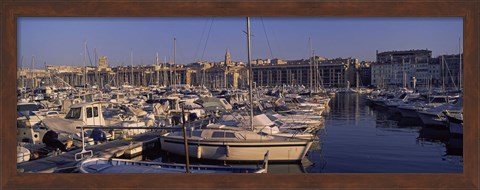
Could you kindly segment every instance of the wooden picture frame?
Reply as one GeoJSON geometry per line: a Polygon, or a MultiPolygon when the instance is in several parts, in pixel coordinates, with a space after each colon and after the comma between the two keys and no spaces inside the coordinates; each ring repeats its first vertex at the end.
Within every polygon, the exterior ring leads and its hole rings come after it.
{"type": "Polygon", "coordinates": [[[422,0],[414,1],[349,2],[283,1],[196,1],[192,0],[180,1],[80,1],[21,1],[6,0],[1,2],[0,21],[1,35],[0,96],[1,170],[1,189],[22,188],[64,189],[77,188],[169,188],[253,188],[368,188],[445,188],[480,189],[479,178],[479,116],[480,111],[479,98],[479,28],[480,3],[476,1],[443,0],[439,2],[422,0]],[[16,95],[17,43],[17,18],[22,16],[52,17],[57,16],[67,17],[90,16],[110,17],[201,16],[321,16],[364,17],[463,17],[464,25],[464,76],[465,80],[464,103],[464,166],[463,173],[443,173],[429,174],[425,173],[381,174],[363,174],[359,173],[337,174],[333,173],[299,174],[231,174],[227,175],[209,174],[65,174],[16,173],[15,152],[16,111],[16,95]]]}

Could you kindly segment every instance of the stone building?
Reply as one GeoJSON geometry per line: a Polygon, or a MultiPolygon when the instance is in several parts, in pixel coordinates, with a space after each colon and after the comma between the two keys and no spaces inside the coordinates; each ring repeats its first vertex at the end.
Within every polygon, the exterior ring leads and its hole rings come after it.
{"type": "Polygon", "coordinates": [[[425,86],[431,84],[438,84],[439,75],[435,72],[438,68],[438,66],[432,58],[432,52],[429,50],[408,50],[404,51],[391,51],[376,53],[377,58],[375,63],[371,65],[371,84],[376,86],[383,87],[391,86],[392,87],[412,87],[413,77],[417,78],[416,79],[417,86],[425,86]]]}
{"type": "Polygon", "coordinates": [[[356,70],[359,66],[358,59],[346,58],[347,59],[339,58],[334,59],[324,59],[320,60],[314,64],[310,64],[308,60],[304,61],[289,61],[289,64],[265,65],[258,65],[253,67],[253,73],[254,81],[257,86],[279,86],[284,84],[291,85],[302,85],[309,87],[312,83],[312,86],[335,87],[346,87],[356,82],[356,70]]]}

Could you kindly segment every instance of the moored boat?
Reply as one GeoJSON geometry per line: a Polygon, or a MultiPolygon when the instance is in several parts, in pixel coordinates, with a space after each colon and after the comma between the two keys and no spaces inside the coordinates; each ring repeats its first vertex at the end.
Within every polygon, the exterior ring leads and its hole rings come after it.
{"type": "MultiPolygon", "coordinates": [[[[78,168],[81,173],[186,173],[186,164],[156,162],[138,161],[123,159],[117,159],[113,158],[109,159],[105,158],[89,158],[79,163],[78,168]]],[[[192,173],[267,173],[268,163],[268,155],[266,155],[263,162],[262,167],[253,167],[231,166],[202,165],[189,165],[189,172],[192,173]]]]}

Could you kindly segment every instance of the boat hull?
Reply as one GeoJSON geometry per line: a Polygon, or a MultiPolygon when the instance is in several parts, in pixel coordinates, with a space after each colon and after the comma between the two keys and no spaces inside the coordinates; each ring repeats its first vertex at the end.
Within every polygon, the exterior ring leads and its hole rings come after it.
{"type": "Polygon", "coordinates": [[[444,120],[437,115],[438,114],[434,114],[423,112],[418,112],[418,115],[422,121],[424,125],[429,126],[445,126],[444,120]]]}
{"type": "MultiPolygon", "coordinates": [[[[200,159],[227,161],[254,162],[263,160],[265,152],[269,151],[269,161],[288,162],[297,162],[302,160],[311,146],[312,142],[310,141],[303,141],[265,142],[217,142],[197,140],[192,140],[188,139],[188,151],[190,157],[194,157],[200,159]]],[[[164,136],[160,138],[161,144],[161,149],[171,153],[184,156],[185,152],[184,143],[183,139],[168,137],[164,136]]]]}
{"type": "Polygon", "coordinates": [[[416,110],[412,109],[406,109],[399,107],[397,107],[397,108],[400,113],[402,117],[415,118],[419,118],[419,117],[416,110]]]}
{"type": "MultiPolygon", "coordinates": [[[[79,171],[82,173],[186,173],[186,164],[175,164],[156,162],[137,161],[121,159],[92,158],[91,158],[82,161],[79,165],[79,171]]],[[[201,165],[190,165],[189,169],[190,173],[267,173],[266,169],[262,168],[258,168],[229,166],[201,165]]]]}

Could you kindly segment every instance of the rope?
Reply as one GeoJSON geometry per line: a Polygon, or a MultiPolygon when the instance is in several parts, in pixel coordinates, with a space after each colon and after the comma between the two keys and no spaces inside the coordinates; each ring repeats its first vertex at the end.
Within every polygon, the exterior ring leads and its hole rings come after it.
{"type": "Polygon", "coordinates": [[[265,27],[263,19],[263,17],[261,17],[262,26],[265,34],[268,46],[270,51],[270,55],[272,59],[274,58],[273,55],[271,47],[267,33],[265,27]]]}
{"type": "Polygon", "coordinates": [[[208,42],[211,30],[213,24],[214,18],[212,17],[211,23],[209,29],[209,31],[208,31],[206,40],[204,48],[202,53],[201,60],[203,60],[205,52],[208,42]]]}
{"type": "Polygon", "coordinates": [[[200,47],[201,43],[203,39],[204,34],[207,26],[208,21],[209,20],[205,21],[204,28],[203,26],[201,37],[196,49],[194,57],[193,61],[194,59],[194,61],[198,59],[197,58],[198,51],[200,47]]]}

